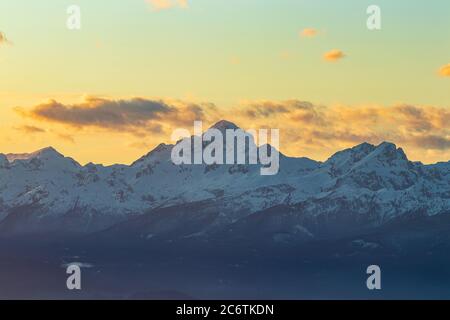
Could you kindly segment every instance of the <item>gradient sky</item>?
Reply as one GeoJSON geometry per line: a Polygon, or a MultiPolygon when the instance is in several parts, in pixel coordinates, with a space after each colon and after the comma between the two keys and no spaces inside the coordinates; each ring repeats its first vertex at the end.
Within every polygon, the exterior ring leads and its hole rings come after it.
{"type": "Polygon", "coordinates": [[[218,120],[221,115],[245,128],[260,125],[274,126],[290,134],[281,148],[286,154],[311,157],[322,160],[340,148],[354,145],[365,137],[375,143],[390,137],[414,159],[428,162],[450,160],[450,133],[448,127],[450,100],[450,78],[439,75],[439,69],[450,63],[450,1],[398,0],[344,0],[190,0],[187,8],[175,7],[158,11],[144,0],[40,0],[5,0],[0,2],[0,30],[10,43],[0,44],[0,152],[27,152],[50,145],[81,162],[129,163],[160,142],[170,142],[170,129],[178,124],[174,121],[162,131],[144,134],[95,125],[82,125],[38,117],[32,111],[45,100],[52,99],[64,104],[77,104],[92,96],[113,100],[140,97],[152,100],[174,100],[203,105],[213,103],[220,111],[205,118],[206,123],[218,120]],[[298,109],[288,101],[308,101],[321,110],[325,123],[333,122],[330,130],[343,131],[334,121],[361,121],[362,125],[354,124],[355,138],[323,137],[314,137],[315,128],[309,123],[308,139],[292,137],[292,133],[301,131],[303,122],[297,121],[298,109]],[[382,8],[382,31],[369,31],[366,27],[366,8],[373,3],[382,8]],[[81,7],[82,29],[77,32],[66,29],[66,8],[74,3],[81,7]],[[277,103],[291,110],[280,116],[257,118],[248,109],[276,107],[277,103]],[[392,108],[401,105],[415,106],[434,127],[412,125],[411,110],[392,108]],[[375,109],[377,113],[376,130],[362,133],[368,111],[372,116],[375,109]],[[326,61],[322,56],[333,49],[342,51],[346,57],[334,62],[326,61]],[[315,28],[317,36],[309,38],[298,35],[306,28],[315,28]],[[333,116],[343,111],[352,113],[347,118],[333,116]],[[405,111],[405,118],[389,114],[405,111]],[[415,139],[405,138],[413,133],[415,139]]]}

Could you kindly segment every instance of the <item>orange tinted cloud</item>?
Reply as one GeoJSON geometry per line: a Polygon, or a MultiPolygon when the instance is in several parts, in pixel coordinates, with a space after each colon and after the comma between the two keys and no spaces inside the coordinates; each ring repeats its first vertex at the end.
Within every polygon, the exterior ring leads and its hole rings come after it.
{"type": "Polygon", "coordinates": [[[300,32],[300,36],[303,37],[311,38],[317,36],[318,32],[316,29],[312,28],[305,28],[300,32]]]}
{"type": "Polygon", "coordinates": [[[187,8],[188,6],[188,0],[146,0],[146,2],[150,5],[153,10],[164,10],[174,8],[187,8]]]}
{"type": "Polygon", "coordinates": [[[333,106],[321,106],[298,100],[287,101],[261,101],[247,102],[232,112],[245,129],[246,122],[252,128],[266,127],[280,129],[282,145],[287,149],[281,150],[292,155],[303,155],[321,158],[327,157],[334,152],[364,142],[378,144],[384,141],[391,141],[406,149],[413,159],[426,162],[445,161],[450,160],[450,110],[446,108],[441,108],[429,106],[418,106],[403,104],[389,107],[381,106],[365,106],[353,107],[341,105],[333,106]]]}
{"type": "Polygon", "coordinates": [[[5,44],[11,44],[11,42],[9,41],[4,33],[0,31],[0,45],[5,44]]]}
{"type": "Polygon", "coordinates": [[[39,119],[67,124],[80,127],[85,126],[90,126],[107,127],[120,129],[125,127],[140,126],[144,125],[148,121],[157,119],[172,111],[171,107],[163,102],[159,101],[153,101],[137,98],[129,100],[110,100],[93,97],[87,97],[83,103],[71,105],[66,105],[53,100],[38,105],[28,111],[22,111],[26,115],[39,119]]]}
{"type": "Polygon", "coordinates": [[[450,77],[450,64],[448,64],[444,66],[439,70],[440,75],[446,77],[450,77]]]}
{"type": "Polygon", "coordinates": [[[324,59],[332,62],[337,61],[345,57],[345,55],[341,50],[335,49],[324,54],[324,59]]]}
{"type": "Polygon", "coordinates": [[[169,127],[186,125],[191,126],[193,121],[207,118],[209,113],[214,112],[215,106],[210,103],[194,103],[175,100],[154,100],[143,98],[120,99],[118,100],[88,96],[79,104],[64,104],[53,99],[30,108],[16,108],[16,112],[23,117],[33,119],[37,121],[66,125],[74,129],[95,128],[113,131],[135,133],[140,135],[164,133],[164,127],[169,127]]]}

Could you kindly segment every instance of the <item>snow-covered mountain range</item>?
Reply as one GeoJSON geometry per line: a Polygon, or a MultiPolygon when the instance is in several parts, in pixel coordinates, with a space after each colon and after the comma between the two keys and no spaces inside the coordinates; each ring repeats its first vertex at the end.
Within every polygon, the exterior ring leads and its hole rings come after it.
{"type": "MultiPolygon", "coordinates": [[[[260,165],[174,165],[171,160],[172,145],[162,144],[129,166],[125,165],[102,166],[91,163],[83,166],[72,159],[65,157],[52,148],[47,148],[28,154],[0,154],[0,235],[39,233],[93,233],[101,231],[147,239],[156,237],[185,238],[223,235],[228,237],[261,236],[277,241],[288,241],[292,239],[307,239],[335,234],[345,234],[384,225],[396,220],[450,213],[450,162],[426,165],[408,160],[403,150],[388,141],[376,146],[366,143],[338,152],[322,163],[305,158],[291,158],[280,154],[279,174],[272,176],[260,176],[260,165]]],[[[222,121],[212,127],[221,130],[237,127],[230,122],[222,121]]]]}

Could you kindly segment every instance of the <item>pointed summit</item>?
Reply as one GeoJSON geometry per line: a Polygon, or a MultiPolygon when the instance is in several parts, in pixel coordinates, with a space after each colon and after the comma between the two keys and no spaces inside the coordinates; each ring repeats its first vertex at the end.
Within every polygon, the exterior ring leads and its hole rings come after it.
{"type": "Polygon", "coordinates": [[[381,159],[388,160],[396,160],[408,161],[407,157],[402,148],[397,148],[397,147],[394,143],[388,142],[385,141],[378,145],[375,150],[374,155],[375,156],[381,159]]]}
{"type": "Polygon", "coordinates": [[[36,151],[32,153],[14,154],[7,154],[6,156],[9,162],[12,162],[16,160],[28,160],[36,158],[47,158],[45,159],[54,158],[61,158],[65,157],[52,147],[47,147],[36,151]]]}
{"type": "Polygon", "coordinates": [[[224,130],[230,129],[235,130],[240,128],[235,124],[226,120],[222,120],[213,125],[210,129],[217,129],[221,131],[226,131],[224,130]]]}
{"type": "Polygon", "coordinates": [[[160,160],[165,158],[166,157],[170,157],[170,152],[173,147],[174,146],[170,144],[160,143],[159,145],[145,155],[140,158],[132,163],[131,166],[134,166],[140,163],[144,163],[149,159],[158,159],[160,160]]]}
{"type": "Polygon", "coordinates": [[[345,149],[336,153],[329,158],[325,163],[331,165],[335,167],[349,167],[355,163],[359,161],[373,152],[377,148],[373,145],[368,143],[362,143],[351,148],[345,149]]]}
{"type": "Polygon", "coordinates": [[[50,146],[49,147],[43,148],[38,150],[31,154],[34,155],[55,155],[53,154],[61,155],[57,150],[50,146]]]}
{"type": "Polygon", "coordinates": [[[55,149],[52,147],[48,147],[41,149],[34,152],[29,155],[28,159],[38,158],[41,159],[49,159],[64,158],[64,156],[55,149]]]}

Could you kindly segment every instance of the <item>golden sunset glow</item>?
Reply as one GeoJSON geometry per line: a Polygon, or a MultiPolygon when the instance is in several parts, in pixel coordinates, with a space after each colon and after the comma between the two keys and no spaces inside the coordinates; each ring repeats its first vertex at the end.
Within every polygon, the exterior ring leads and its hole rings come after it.
{"type": "Polygon", "coordinates": [[[440,74],[445,77],[450,77],[450,64],[448,64],[444,66],[440,69],[440,74]]]}
{"type": "MultiPolygon", "coordinates": [[[[446,21],[450,5],[444,2],[427,15],[428,23],[405,25],[421,16],[426,3],[413,7],[409,21],[399,19],[377,31],[368,31],[364,5],[345,6],[351,13],[345,19],[339,15],[340,5],[322,1],[306,6],[300,2],[282,1],[247,2],[178,0],[130,0],[127,5],[117,1],[109,4],[80,0],[82,26],[80,30],[68,30],[64,22],[67,17],[66,8],[49,1],[34,3],[19,0],[15,3],[0,4],[0,153],[23,153],[50,146],[82,163],[95,162],[107,164],[132,162],[162,142],[169,143],[172,130],[181,127],[191,130],[194,120],[203,120],[205,128],[224,118],[245,129],[264,127],[281,129],[281,152],[294,156],[304,156],[323,161],[337,151],[363,142],[378,143],[388,140],[403,148],[410,159],[428,163],[450,160],[450,65],[444,65],[450,57],[450,41],[450,28],[433,28],[431,21],[446,21]],[[336,14],[324,16],[324,8],[336,14]],[[31,8],[24,14],[22,8],[25,4],[31,8]],[[274,6],[284,12],[274,15],[274,6]]],[[[402,5],[383,0],[391,15],[403,11],[402,5]]]]}

